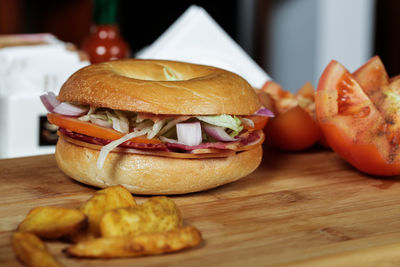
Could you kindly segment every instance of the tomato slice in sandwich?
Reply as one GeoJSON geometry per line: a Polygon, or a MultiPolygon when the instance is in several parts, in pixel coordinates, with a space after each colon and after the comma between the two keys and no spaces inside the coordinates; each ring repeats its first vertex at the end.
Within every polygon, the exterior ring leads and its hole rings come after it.
{"type": "MultiPolygon", "coordinates": [[[[88,136],[100,138],[108,140],[115,140],[119,139],[124,136],[124,134],[114,130],[114,129],[102,127],[92,123],[78,120],[78,119],[61,115],[54,113],[48,113],[47,117],[49,122],[63,128],[70,130],[74,132],[80,133],[88,136]]],[[[144,136],[142,137],[136,137],[131,139],[130,141],[138,143],[158,144],[162,142],[158,139],[154,138],[153,139],[149,139],[144,136]]]]}

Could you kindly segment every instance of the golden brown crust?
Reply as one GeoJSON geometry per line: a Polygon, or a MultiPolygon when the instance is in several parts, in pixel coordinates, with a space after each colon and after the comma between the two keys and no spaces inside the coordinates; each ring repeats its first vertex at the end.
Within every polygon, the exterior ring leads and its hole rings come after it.
{"type": "Polygon", "coordinates": [[[251,86],[241,77],[233,73],[214,67],[171,61],[153,60],[127,59],[96,64],[81,69],[72,75],[61,88],[58,98],[61,101],[65,101],[115,109],[162,114],[211,115],[216,114],[249,115],[257,111],[260,106],[257,96],[251,86]],[[173,81],[168,81],[166,76],[174,76],[179,80],[173,81]]]}
{"type": "Polygon", "coordinates": [[[99,151],[73,144],[66,141],[61,137],[57,143],[56,152],[56,160],[59,167],[65,174],[80,182],[102,188],[114,185],[121,184],[134,194],[180,194],[200,191],[216,187],[239,179],[249,174],[255,170],[261,162],[262,154],[262,148],[259,146],[251,150],[238,153],[234,156],[225,158],[205,159],[177,159],[162,157],[111,152],[107,157],[104,165],[102,169],[97,169],[96,163],[98,157],[99,151]]]}

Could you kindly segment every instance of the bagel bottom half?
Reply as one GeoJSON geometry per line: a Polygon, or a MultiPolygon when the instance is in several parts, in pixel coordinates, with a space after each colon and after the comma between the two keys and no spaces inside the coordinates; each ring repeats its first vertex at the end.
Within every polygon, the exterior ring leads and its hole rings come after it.
{"type": "Polygon", "coordinates": [[[124,186],[131,192],[135,194],[147,194],[151,195],[166,194],[181,194],[200,191],[216,187],[239,179],[253,172],[260,164],[262,157],[262,149],[261,145],[253,149],[237,153],[233,156],[222,158],[200,159],[182,159],[125,153],[112,152],[108,154],[104,165],[102,169],[98,169],[96,165],[99,151],[89,148],[73,144],[60,137],[56,147],[56,160],[59,167],[66,175],[82,183],[102,188],[114,185],[120,184],[124,186]]]}

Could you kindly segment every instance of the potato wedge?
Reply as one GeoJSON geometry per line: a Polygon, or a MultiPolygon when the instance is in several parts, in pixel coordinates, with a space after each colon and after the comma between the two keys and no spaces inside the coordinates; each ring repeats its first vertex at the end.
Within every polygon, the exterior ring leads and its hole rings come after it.
{"type": "Polygon", "coordinates": [[[30,232],[40,237],[47,238],[58,238],[79,230],[85,226],[87,222],[86,217],[82,212],[77,209],[64,208],[44,206],[45,207],[40,207],[34,208],[29,212],[24,220],[18,225],[17,231],[24,232],[30,232]]]}
{"type": "Polygon", "coordinates": [[[90,240],[96,238],[96,236],[90,232],[88,226],[86,226],[86,227],[72,233],[64,237],[63,240],[64,241],[75,244],[79,242],[90,240]]]}
{"type": "Polygon", "coordinates": [[[100,221],[104,213],[111,210],[118,208],[132,207],[137,205],[131,193],[126,189],[122,186],[118,185],[97,191],[91,198],[80,207],[80,209],[88,218],[89,226],[89,230],[95,237],[100,236],[100,231],[99,227],[100,221]]]}
{"type": "Polygon", "coordinates": [[[191,226],[187,226],[162,233],[149,234],[145,234],[138,236],[103,237],[88,241],[82,242],[67,248],[65,252],[72,256],[78,257],[95,258],[109,258],[130,257],[168,253],[177,251],[196,246],[202,241],[201,233],[195,228],[191,226]]]}
{"type": "Polygon", "coordinates": [[[123,208],[109,211],[105,213],[100,223],[100,228],[101,236],[105,237],[131,235],[139,235],[145,233],[154,233],[167,231],[178,228],[182,226],[182,218],[181,213],[172,199],[165,197],[153,197],[141,205],[129,208],[123,208]]]}
{"type": "Polygon", "coordinates": [[[24,265],[34,267],[57,267],[62,266],[50,253],[47,248],[43,241],[33,234],[26,232],[15,232],[12,237],[12,244],[14,252],[16,256],[24,265]]]}

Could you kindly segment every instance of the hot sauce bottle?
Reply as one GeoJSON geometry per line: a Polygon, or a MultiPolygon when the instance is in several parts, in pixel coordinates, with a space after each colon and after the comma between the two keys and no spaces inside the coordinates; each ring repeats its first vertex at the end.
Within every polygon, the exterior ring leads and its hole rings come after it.
{"type": "Polygon", "coordinates": [[[84,40],[81,49],[88,53],[91,63],[97,63],[112,60],[130,57],[130,50],[128,45],[121,35],[117,21],[118,5],[118,0],[94,0],[94,23],[91,28],[88,36],[84,40]]]}

